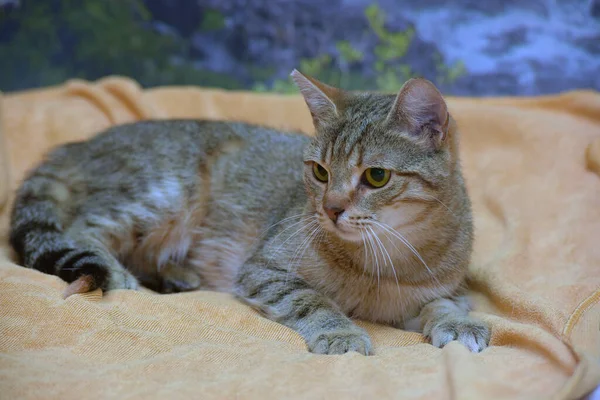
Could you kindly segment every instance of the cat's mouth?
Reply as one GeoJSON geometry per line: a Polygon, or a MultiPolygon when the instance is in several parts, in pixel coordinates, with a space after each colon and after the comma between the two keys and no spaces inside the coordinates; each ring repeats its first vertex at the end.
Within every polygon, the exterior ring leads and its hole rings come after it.
{"type": "Polygon", "coordinates": [[[362,242],[364,236],[362,232],[360,227],[353,223],[346,220],[338,220],[336,223],[331,220],[326,218],[321,220],[321,225],[327,230],[333,233],[343,240],[353,242],[362,242]]]}
{"type": "Polygon", "coordinates": [[[348,230],[338,227],[337,226],[336,232],[337,236],[346,241],[353,242],[362,242],[363,240],[363,236],[360,231],[356,229],[348,230]]]}

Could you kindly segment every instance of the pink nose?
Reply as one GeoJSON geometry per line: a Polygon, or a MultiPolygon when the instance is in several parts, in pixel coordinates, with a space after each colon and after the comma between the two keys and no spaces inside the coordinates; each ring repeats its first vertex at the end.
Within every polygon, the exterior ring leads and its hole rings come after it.
{"type": "Polygon", "coordinates": [[[340,207],[335,207],[337,206],[331,207],[325,206],[324,209],[329,218],[335,223],[336,223],[338,218],[344,211],[344,209],[340,207]]]}

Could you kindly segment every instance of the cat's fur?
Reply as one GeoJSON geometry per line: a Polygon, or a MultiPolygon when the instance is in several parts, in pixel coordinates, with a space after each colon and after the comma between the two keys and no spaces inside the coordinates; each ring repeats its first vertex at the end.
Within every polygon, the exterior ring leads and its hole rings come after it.
{"type": "Polygon", "coordinates": [[[313,117],[316,130],[315,139],[240,123],[183,120],[142,122],[114,127],[88,141],[59,146],[26,179],[18,190],[12,215],[10,241],[25,266],[58,276],[70,283],[67,294],[102,288],[106,290],[138,287],[138,281],[163,293],[201,288],[231,292],[272,319],[300,332],[312,352],[334,354],[357,351],[363,354],[373,353],[370,338],[349,317],[406,327],[409,320],[439,347],[456,338],[474,352],[486,348],[490,337],[488,326],[468,315],[468,306],[460,294],[471,256],[473,231],[470,204],[461,173],[458,150],[458,134],[441,95],[429,81],[417,79],[406,82],[398,96],[369,93],[350,93],[335,89],[294,71],[292,76],[300,88],[313,117]],[[369,187],[361,177],[368,167],[392,170],[390,182],[380,189],[369,187]],[[328,171],[328,182],[319,182],[313,171],[314,161],[328,171]]]}

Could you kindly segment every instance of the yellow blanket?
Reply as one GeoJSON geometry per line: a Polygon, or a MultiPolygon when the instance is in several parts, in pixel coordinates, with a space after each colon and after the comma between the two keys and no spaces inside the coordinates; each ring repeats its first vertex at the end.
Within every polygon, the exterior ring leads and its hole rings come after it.
{"type": "Polygon", "coordinates": [[[8,203],[4,201],[26,172],[52,146],[62,142],[86,138],[109,125],[147,118],[188,117],[241,120],[312,133],[310,116],[300,96],[263,95],[184,87],[142,90],[134,81],[114,76],[97,82],[72,81],[58,87],[6,95],[1,99],[4,158],[0,155],[0,259],[0,399],[151,398],[255,398],[548,399],[576,399],[590,392],[600,380],[600,93],[581,91],[540,98],[448,99],[449,107],[461,129],[463,166],[475,209],[476,244],[469,281],[476,300],[476,314],[493,325],[491,348],[474,355],[455,342],[440,350],[426,343],[420,335],[363,323],[372,336],[377,355],[316,356],[307,352],[303,340],[293,331],[264,318],[227,295],[208,292],[160,295],[147,291],[94,292],[62,299],[61,294],[66,285],[60,279],[15,265],[6,238],[8,203]]]}

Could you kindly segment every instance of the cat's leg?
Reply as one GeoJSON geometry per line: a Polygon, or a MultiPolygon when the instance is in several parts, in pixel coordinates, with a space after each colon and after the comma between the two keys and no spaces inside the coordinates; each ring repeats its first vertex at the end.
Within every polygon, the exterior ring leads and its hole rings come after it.
{"type": "Polygon", "coordinates": [[[60,268],[59,276],[70,284],[64,294],[64,298],[76,293],[84,293],[99,288],[108,291],[118,289],[131,289],[136,290],[140,287],[138,281],[115,256],[116,251],[107,238],[107,228],[93,224],[81,218],[69,228],[65,236],[71,244],[65,249],[66,253],[57,263],[57,267],[60,268]]]}
{"type": "Polygon", "coordinates": [[[65,261],[60,262],[61,269],[59,276],[64,280],[71,283],[64,292],[64,298],[77,293],[84,293],[99,288],[108,291],[116,289],[131,289],[136,290],[139,286],[137,279],[112,255],[110,251],[101,244],[96,241],[89,240],[85,242],[76,241],[77,245],[71,252],[64,256],[65,261]]]}
{"type": "Polygon", "coordinates": [[[263,313],[269,318],[297,331],[305,340],[310,351],[319,354],[341,354],[352,351],[367,355],[372,354],[372,347],[370,339],[366,332],[355,324],[329,299],[309,286],[300,276],[280,266],[266,260],[262,256],[253,258],[243,265],[238,275],[235,292],[238,297],[263,313]]]}
{"type": "Polygon", "coordinates": [[[431,340],[432,345],[440,348],[452,341],[456,340],[464,345],[472,352],[479,352],[483,350],[488,346],[491,334],[488,325],[482,321],[468,315],[470,307],[468,301],[465,297],[460,296],[452,299],[446,298],[437,299],[429,303],[422,308],[419,317],[421,328],[424,335],[431,340]]]}

